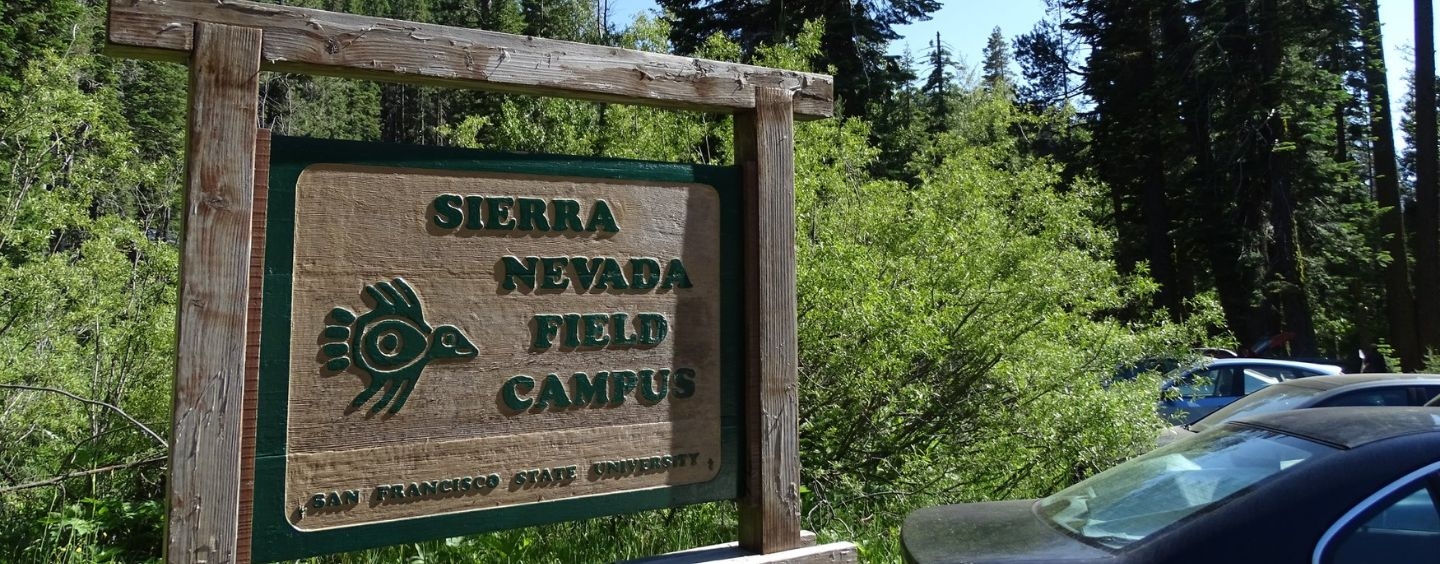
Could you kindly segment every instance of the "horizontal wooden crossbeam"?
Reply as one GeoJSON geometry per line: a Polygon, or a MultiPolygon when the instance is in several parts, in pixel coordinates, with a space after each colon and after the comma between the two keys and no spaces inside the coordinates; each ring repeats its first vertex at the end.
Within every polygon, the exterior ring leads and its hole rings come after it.
{"type": "Polygon", "coordinates": [[[833,80],[830,76],[471,29],[400,21],[238,0],[110,0],[108,50],[122,56],[185,62],[190,57],[198,22],[263,29],[263,69],[610,102],[728,113],[756,108],[756,86],[786,89],[793,93],[794,115],[801,120],[829,117],[833,111],[833,80]]]}

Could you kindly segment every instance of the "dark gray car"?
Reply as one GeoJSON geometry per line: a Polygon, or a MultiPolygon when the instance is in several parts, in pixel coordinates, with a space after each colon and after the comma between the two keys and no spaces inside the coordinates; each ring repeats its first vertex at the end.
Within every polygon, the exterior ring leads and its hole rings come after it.
{"type": "Polygon", "coordinates": [[[1428,407],[1343,407],[1284,411],[1230,421],[1208,431],[1147,453],[1043,499],[939,506],[916,511],[907,518],[900,534],[906,560],[915,564],[970,563],[1109,563],[1322,562],[1335,564],[1435,562],[1440,554],[1440,409],[1428,407]]]}

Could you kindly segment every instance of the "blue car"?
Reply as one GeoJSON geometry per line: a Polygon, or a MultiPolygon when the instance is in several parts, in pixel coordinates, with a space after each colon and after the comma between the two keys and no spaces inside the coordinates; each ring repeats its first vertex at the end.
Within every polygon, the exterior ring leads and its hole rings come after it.
{"type": "Polygon", "coordinates": [[[1171,372],[1162,385],[1161,398],[1157,407],[1159,415],[1172,424],[1188,424],[1248,394],[1281,381],[1313,376],[1341,374],[1341,367],[1332,365],[1269,359],[1234,358],[1211,360],[1171,372]]]}

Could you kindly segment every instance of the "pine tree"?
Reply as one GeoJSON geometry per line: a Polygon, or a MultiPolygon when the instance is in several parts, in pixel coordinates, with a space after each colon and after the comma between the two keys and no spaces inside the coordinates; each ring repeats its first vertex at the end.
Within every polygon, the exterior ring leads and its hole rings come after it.
{"type": "Polygon", "coordinates": [[[1415,172],[1416,216],[1415,276],[1418,330],[1421,346],[1430,351],[1440,351],[1440,294],[1431,290],[1440,287],[1440,165],[1436,147],[1435,48],[1433,36],[1433,6],[1429,0],[1415,0],[1415,131],[1416,161],[1415,172]]]}
{"type": "Polygon", "coordinates": [[[1422,361],[1414,309],[1414,299],[1410,283],[1407,239],[1400,204],[1400,178],[1397,165],[1383,45],[1377,0],[1361,0],[1360,7],[1362,28],[1360,35],[1365,59],[1364,72],[1370,119],[1370,135],[1373,139],[1374,154],[1372,183],[1376,201],[1383,209],[1379,227],[1386,237],[1385,250],[1391,257],[1384,274],[1386,294],[1385,298],[1389,340],[1399,356],[1402,370],[1412,372],[1420,369],[1422,361]]]}
{"type": "Polygon", "coordinates": [[[1048,20],[1041,20],[1031,31],[1016,38],[1013,45],[1016,59],[1021,69],[1022,82],[1017,89],[1017,95],[1021,102],[1036,108],[1054,107],[1068,102],[1072,95],[1070,76],[1071,61],[1075,51],[1074,43],[1061,28],[1048,20]]]}
{"type": "Polygon", "coordinates": [[[931,43],[928,58],[930,71],[920,91],[924,98],[924,105],[927,115],[927,131],[933,134],[948,130],[952,119],[954,90],[954,77],[951,70],[955,65],[950,52],[941,40],[940,32],[936,32],[935,40],[931,43]]]}
{"type": "Polygon", "coordinates": [[[1012,61],[1009,46],[1001,32],[1001,29],[997,26],[993,30],[983,51],[983,78],[984,84],[987,89],[998,91],[1007,91],[1011,89],[1014,82],[1010,68],[1012,61]]]}
{"type": "Polygon", "coordinates": [[[832,67],[836,82],[836,91],[845,115],[862,116],[875,101],[887,99],[892,91],[908,78],[909,70],[903,67],[898,56],[887,54],[888,43],[900,37],[895,27],[929,19],[929,15],[940,8],[940,0],[658,0],[656,4],[674,16],[671,39],[680,54],[693,54],[715,33],[739,44],[748,58],[762,43],[776,44],[797,36],[806,22],[823,20],[825,25],[820,50],[812,61],[811,67],[822,70],[832,67]]]}

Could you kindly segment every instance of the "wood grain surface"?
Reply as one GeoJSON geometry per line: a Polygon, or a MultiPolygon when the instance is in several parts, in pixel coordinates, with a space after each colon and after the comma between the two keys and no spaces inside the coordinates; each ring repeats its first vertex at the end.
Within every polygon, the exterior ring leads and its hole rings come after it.
{"type": "Polygon", "coordinates": [[[790,92],[781,89],[757,88],[757,110],[736,115],[735,140],[737,159],[744,171],[745,241],[747,271],[746,296],[747,364],[745,414],[747,463],[746,494],[740,504],[740,547],[763,555],[800,547],[800,502],[799,495],[796,273],[795,268],[795,214],[792,112],[790,92]]]}
{"type": "Polygon", "coordinates": [[[261,325],[265,238],[271,132],[267,129],[258,129],[256,139],[255,175],[249,291],[247,311],[247,345],[245,376],[245,395],[243,400],[241,474],[237,551],[236,561],[242,563],[251,562],[251,542],[253,535],[253,512],[255,484],[255,462],[260,354],[259,350],[261,325]]]}
{"type": "Polygon", "coordinates": [[[414,83],[657,106],[678,109],[728,112],[756,107],[756,86],[779,88],[794,93],[793,111],[802,119],[826,118],[833,113],[833,81],[830,76],[470,29],[417,23],[237,0],[110,0],[109,49],[119,55],[183,61],[194,41],[192,26],[199,21],[265,29],[264,64],[265,69],[414,83]]]}
{"type": "Polygon", "coordinates": [[[170,456],[166,559],[171,562],[232,562],[236,560],[242,415],[243,407],[251,228],[255,166],[257,107],[261,34],[260,30],[202,23],[196,27],[191,69],[185,213],[178,320],[178,333],[172,447],[170,456]]]}
{"type": "Polygon", "coordinates": [[[692,184],[543,177],[496,173],[385,168],[351,165],[313,165],[302,173],[296,185],[286,483],[287,508],[299,509],[315,494],[359,490],[364,500],[335,509],[293,512],[286,517],[300,530],[316,530],[363,523],[707,481],[717,474],[721,460],[720,400],[719,197],[712,187],[692,184]],[[329,312],[340,306],[360,316],[350,331],[359,332],[375,302],[364,293],[365,286],[401,277],[414,291],[428,326],[452,325],[479,349],[476,357],[436,360],[425,366],[402,410],[370,412],[374,399],[357,409],[350,404],[370,379],[368,373],[353,364],[343,371],[327,370],[327,327],[337,324],[329,312]],[[433,201],[441,195],[576,200],[586,212],[603,200],[614,213],[618,233],[437,229],[433,201]],[[514,411],[505,404],[501,388],[517,374],[532,377],[538,386],[525,397],[537,399],[541,380],[554,373],[573,392],[573,373],[694,369],[694,396],[679,398],[672,393],[657,402],[639,401],[640,391],[629,392],[622,403],[514,411]],[[611,257],[626,265],[630,258],[653,258],[663,265],[680,258],[693,287],[648,290],[583,289],[573,270],[567,267],[568,289],[504,288],[504,257],[611,257]],[[535,314],[609,313],[661,313],[668,321],[669,335],[655,346],[534,348],[535,314]],[[386,501],[375,496],[377,486],[499,474],[504,484],[483,492],[386,501]],[[694,453],[691,464],[615,478],[590,472],[592,463],[694,453]],[[520,470],[577,466],[578,478],[561,485],[516,485],[512,479],[520,470]]]}

